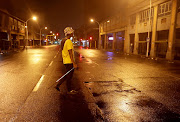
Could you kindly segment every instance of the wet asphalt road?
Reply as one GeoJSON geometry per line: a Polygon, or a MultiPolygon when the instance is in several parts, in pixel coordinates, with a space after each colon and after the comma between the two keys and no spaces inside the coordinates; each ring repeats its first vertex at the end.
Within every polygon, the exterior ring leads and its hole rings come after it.
{"type": "MultiPolygon", "coordinates": [[[[16,122],[25,121],[34,122],[45,121],[62,122],[85,121],[94,121],[94,119],[84,99],[82,91],[79,87],[75,87],[73,87],[80,91],[75,95],[68,95],[66,92],[66,87],[64,83],[61,87],[61,92],[59,92],[52,86],[59,77],[63,75],[64,71],[64,67],[62,63],[61,54],[58,52],[60,47],[56,46],[47,46],[42,48],[29,48],[26,52],[26,50],[11,54],[7,54],[1,55],[0,60],[0,122],[16,122]]],[[[78,86],[78,83],[74,82],[78,86]]]]}
{"type": "Polygon", "coordinates": [[[135,56],[125,55],[121,55],[116,52],[110,52],[91,49],[84,49],[76,48],[76,59],[78,63],[79,69],[75,71],[73,88],[79,91],[77,95],[67,95],[65,84],[61,85],[61,92],[56,91],[53,87],[49,88],[59,77],[63,75],[64,67],[61,61],[62,61],[58,46],[48,46],[41,48],[30,49],[7,56],[0,56],[0,121],[50,121],[59,121],[63,122],[70,121],[87,121],[133,121],[180,121],[180,75],[180,65],[177,63],[169,63],[163,60],[155,60],[147,59],[135,56]]]}
{"type": "Polygon", "coordinates": [[[104,119],[104,121],[167,121],[165,122],[174,121],[180,121],[180,63],[172,63],[164,60],[156,59],[153,60],[144,58],[139,56],[121,55],[117,52],[112,52],[87,49],[75,49],[80,55],[80,66],[85,76],[80,78],[84,81],[85,86],[89,89],[89,91],[92,95],[96,104],[99,108],[104,119]]]}

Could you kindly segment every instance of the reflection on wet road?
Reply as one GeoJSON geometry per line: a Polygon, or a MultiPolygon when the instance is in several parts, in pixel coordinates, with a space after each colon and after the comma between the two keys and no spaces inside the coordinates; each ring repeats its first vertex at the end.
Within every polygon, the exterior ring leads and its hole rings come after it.
{"type": "Polygon", "coordinates": [[[166,107],[162,104],[147,96],[140,91],[133,87],[121,81],[95,81],[93,82],[85,82],[85,86],[87,87],[94,97],[96,101],[97,106],[102,110],[103,116],[105,121],[139,121],[137,122],[144,121],[172,121],[172,122],[180,120],[180,115],[177,114],[172,112],[166,107]]]}
{"type": "Polygon", "coordinates": [[[180,101],[179,103],[180,95],[180,78],[178,74],[180,73],[180,65],[176,63],[176,64],[169,63],[163,60],[152,60],[143,58],[136,56],[126,55],[122,55],[119,53],[109,52],[90,49],[87,50],[83,49],[76,49],[78,55],[80,55],[79,60],[79,66],[82,68],[79,72],[80,78],[89,91],[91,95],[94,100],[97,107],[99,111],[100,110],[105,122],[106,121],[121,121],[135,121],[139,122],[148,121],[163,121],[167,122],[172,121],[180,121],[180,101]],[[87,62],[91,59],[91,63],[87,62]],[[88,54],[91,53],[91,55],[88,54]]]}

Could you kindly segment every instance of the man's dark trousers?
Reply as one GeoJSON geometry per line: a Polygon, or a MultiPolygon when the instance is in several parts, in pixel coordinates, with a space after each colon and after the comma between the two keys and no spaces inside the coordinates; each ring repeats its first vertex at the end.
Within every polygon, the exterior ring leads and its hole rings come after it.
{"type": "MultiPolygon", "coordinates": [[[[62,79],[58,82],[57,87],[59,87],[66,79],[66,83],[68,92],[70,92],[72,90],[71,87],[71,81],[73,76],[74,70],[74,69],[62,79]]],[[[67,72],[73,68],[73,64],[64,64],[66,69],[66,73],[67,72]]]]}

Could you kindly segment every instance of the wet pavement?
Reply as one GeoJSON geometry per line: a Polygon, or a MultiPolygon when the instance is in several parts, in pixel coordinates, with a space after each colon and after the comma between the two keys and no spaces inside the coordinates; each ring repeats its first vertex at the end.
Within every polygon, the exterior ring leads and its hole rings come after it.
{"type": "Polygon", "coordinates": [[[75,54],[79,69],[75,71],[73,78],[73,88],[79,92],[74,95],[68,95],[65,83],[64,82],[60,88],[60,93],[52,86],[56,80],[65,73],[65,70],[62,61],[61,54],[58,46],[46,46],[42,48],[30,48],[26,50],[11,54],[0,56],[0,121],[4,122],[8,121],[13,122],[25,121],[36,122],[42,121],[65,122],[96,122],[112,122],[133,121],[142,122],[147,121],[158,122],[180,121],[180,71],[180,64],[169,62],[165,60],[157,59],[152,60],[144,57],[129,55],[123,55],[118,52],[103,51],[92,49],[83,49],[75,48],[75,54]]]}
{"type": "Polygon", "coordinates": [[[90,121],[94,121],[94,117],[92,116],[87,104],[84,98],[84,95],[80,87],[78,87],[78,79],[75,79],[73,87],[80,91],[76,95],[71,95],[67,94],[66,84],[62,84],[60,92],[56,90],[53,85],[57,79],[64,74],[64,67],[62,63],[61,53],[59,53],[59,46],[46,46],[42,48],[30,48],[27,50],[21,51],[18,53],[13,53],[5,55],[1,55],[0,60],[0,122],[16,122],[27,121],[31,122],[48,121],[59,122],[90,121]]]}
{"type": "Polygon", "coordinates": [[[133,87],[121,81],[96,81],[94,82],[85,82],[86,87],[87,87],[92,94],[95,99],[97,105],[102,111],[102,113],[104,121],[133,121],[141,122],[148,121],[159,122],[157,121],[171,122],[180,121],[180,115],[171,111],[166,107],[162,104],[147,96],[140,91],[133,87]]]}
{"type": "Polygon", "coordinates": [[[180,63],[172,63],[165,60],[159,59],[152,60],[144,57],[127,55],[121,55],[116,52],[111,52],[95,50],[89,49],[90,50],[80,49],[77,48],[76,50],[79,54],[80,66],[85,76],[82,76],[81,79],[93,98],[95,103],[101,114],[104,121],[143,121],[161,121],[165,122],[174,121],[180,121],[180,82],[180,63]]]}

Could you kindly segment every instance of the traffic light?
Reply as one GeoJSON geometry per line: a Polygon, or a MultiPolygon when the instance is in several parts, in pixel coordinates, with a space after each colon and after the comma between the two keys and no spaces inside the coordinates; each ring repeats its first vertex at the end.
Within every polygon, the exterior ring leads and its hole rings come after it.
{"type": "Polygon", "coordinates": [[[55,34],[58,36],[59,34],[60,33],[55,34]]]}
{"type": "Polygon", "coordinates": [[[91,40],[94,38],[90,37],[90,41],[91,40]]]}

